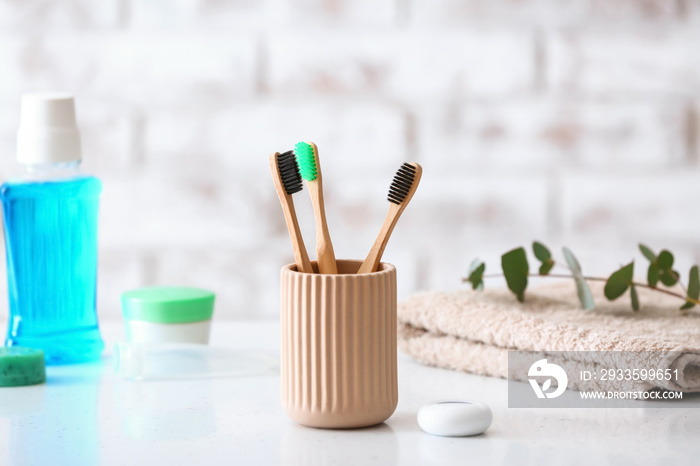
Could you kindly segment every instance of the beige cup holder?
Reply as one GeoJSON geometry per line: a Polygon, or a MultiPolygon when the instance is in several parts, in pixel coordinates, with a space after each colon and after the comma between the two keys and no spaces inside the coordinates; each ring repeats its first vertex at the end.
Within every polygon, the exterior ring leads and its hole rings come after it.
{"type": "Polygon", "coordinates": [[[339,275],[327,275],[299,273],[293,263],[281,269],[281,369],[282,405],[289,416],[302,425],[324,428],[356,428],[378,424],[389,418],[395,410],[398,400],[397,367],[396,269],[392,264],[381,263],[378,272],[356,275],[362,261],[337,260],[339,275]]]}

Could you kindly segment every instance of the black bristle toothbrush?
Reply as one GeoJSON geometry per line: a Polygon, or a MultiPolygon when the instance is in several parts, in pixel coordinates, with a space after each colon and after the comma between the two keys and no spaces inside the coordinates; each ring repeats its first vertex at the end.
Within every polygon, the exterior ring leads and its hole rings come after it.
{"type": "Polygon", "coordinates": [[[293,249],[295,260],[297,267],[297,271],[305,273],[315,273],[312,268],[298,223],[294,206],[292,195],[303,190],[303,185],[296,159],[293,151],[288,151],[281,154],[277,152],[273,153],[269,158],[271,170],[275,187],[281,204],[287,225],[293,249]]]}
{"type": "Polygon", "coordinates": [[[386,246],[394,228],[400,216],[410,201],[414,194],[420,181],[422,173],[422,167],[417,163],[404,163],[397,172],[389,189],[388,200],[390,203],[390,207],[379,234],[369,253],[357,273],[359,274],[376,272],[386,246]]]}

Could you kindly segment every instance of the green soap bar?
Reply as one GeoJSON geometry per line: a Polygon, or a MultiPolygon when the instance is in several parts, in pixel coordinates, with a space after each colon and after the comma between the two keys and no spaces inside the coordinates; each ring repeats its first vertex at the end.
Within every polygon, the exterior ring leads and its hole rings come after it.
{"type": "Polygon", "coordinates": [[[44,359],[44,352],[39,349],[20,347],[0,347],[0,387],[7,387],[31,385],[43,383],[46,381],[46,375],[44,359]]]}
{"type": "Polygon", "coordinates": [[[122,294],[122,309],[124,318],[128,320],[134,320],[163,323],[179,323],[196,322],[211,319],[213,313],[215,294],[208,290],[186,287],[147,287],[126,292],[122,294]]]}

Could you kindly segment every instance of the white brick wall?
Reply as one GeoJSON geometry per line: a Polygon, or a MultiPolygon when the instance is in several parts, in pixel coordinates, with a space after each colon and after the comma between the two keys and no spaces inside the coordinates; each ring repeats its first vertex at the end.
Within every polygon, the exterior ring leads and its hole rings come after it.
{"type": "Polygon", "coordinates": [[[641,28],[630,30],[611,29],[605,31],[593,30],[556,32],[547,39],[546,50],[548,61],[546,77],[554,90],[588,94],[607,95],[642,94],[680,95],[697,94],[700,90],[700,57],[697,52],[697,45],[700,40],[700,29],[669,27],[665,28],[641,28]]]}
{"type": "Polygon", "coordinates": [[[634,169],[682,166],[688,157],[686,139],[688,103],[678,99],[660,99],[652,100],[623,98],[615,100],[530,96],[526,98],[514,98],[462,103],[452,102],[422,106],[414,111],[420,114],[418,129],[418,147],[425,160],[433,161],[448,170],[454,167],[506,170],[545,169],[558,166],[575,167],[612,168],[634,167],[634,169]]]}
{"type": "Polygon", "coordinates": [[[66,0],[59,2],[50,0],[14,1],[0,1],[0,28],[11,32],[26,33],[32,31],[47,31],[101,29],[111,29],[119,26],[122,5],[119,0],[103,0],[99,2],[88,0],[66,0]]]}
{"type": "Polygon", "coordinates": [[[392,26],[395,22],[400,10],[401,0],[336,0],[332,2],[325,0],[245,0],[225,1],[187,0],[169,0],[166,8],[159,0],[127,0],[128,8],[128,19],[127,26],[132,29],[205,29],[228,30],[234,29],[267,30],[282,28],[292,29],[297,28],[312,29],[320,25],[357,25],[375,27],[392,26]]]}
{"type": "Polygon", "coordinates": [[[466,95],[508,95],[530,90],[535,83],[534,50],[531,34],[504,30],[450,31],[432,30],[388,31],[384,29],[378,32],[324,30],[306,33],[272,35],[269,44],[269,84],[272,94],[317,94],[324,95],[355,94],[409,100],[453,99],[466,95]]]}
{"type": "MultiPolygon", "coordinates": [[[[338,258],[362,258],[374,240],[387,209],[386,190],[401,161],[416,160],[424,165],[423,184],[397,228],[384,257],[398,266],[401,298],[420,288],[445,289],[460,287],[460,280],[473,256],[486,259],[491,272],[498,271],[501,252],[542,238],[558,253],[564,243],[575,251],[587,272],[604,274],[636,257],[636,242],[676,250],[682,269],[700,260],[700,225],[692,207],[699,196],[700,122],[700,2],[693,0],[262,0],[178,0],[167,2],[151,0],[0,2],[0,174],[4,179],[17,168],[13,160],[20,94],[28,90],[63,88],[76,93],[87,168],[105,181],[101,212],[99,308],[102,319],[118,318],[121,291],[149,284],[191,284],[216,290],[218,318],[274,318],[277,314],[279,266],[292,261],[287,232],[268,172],[267,155],[305,139],[317,142],[322,159],[329,222],[338,258]]],[[[314,251],[313,215],[305,192],[295,198],[308,249],[314,251]]],[[[6,315],[4,269],[1,274],[0,319],[6,315]]]]}

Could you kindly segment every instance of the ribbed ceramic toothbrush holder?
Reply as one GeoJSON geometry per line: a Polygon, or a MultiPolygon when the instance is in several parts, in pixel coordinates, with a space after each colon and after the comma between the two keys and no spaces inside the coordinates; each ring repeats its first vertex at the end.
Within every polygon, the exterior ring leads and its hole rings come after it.
{"type": "Polygon", "coordinates": [[[397,315],[396,269],[392,264],[382,263],[376,273],[356,275],[362,261],[337,260],[339,275],[299,273],[293,263],[281,269],[281,363],[282,406],[292,419],[305,426],[324,428],[354,428],[370,426],[383,422],[393,414],[398,401],[397,366],[397,315]]]}

